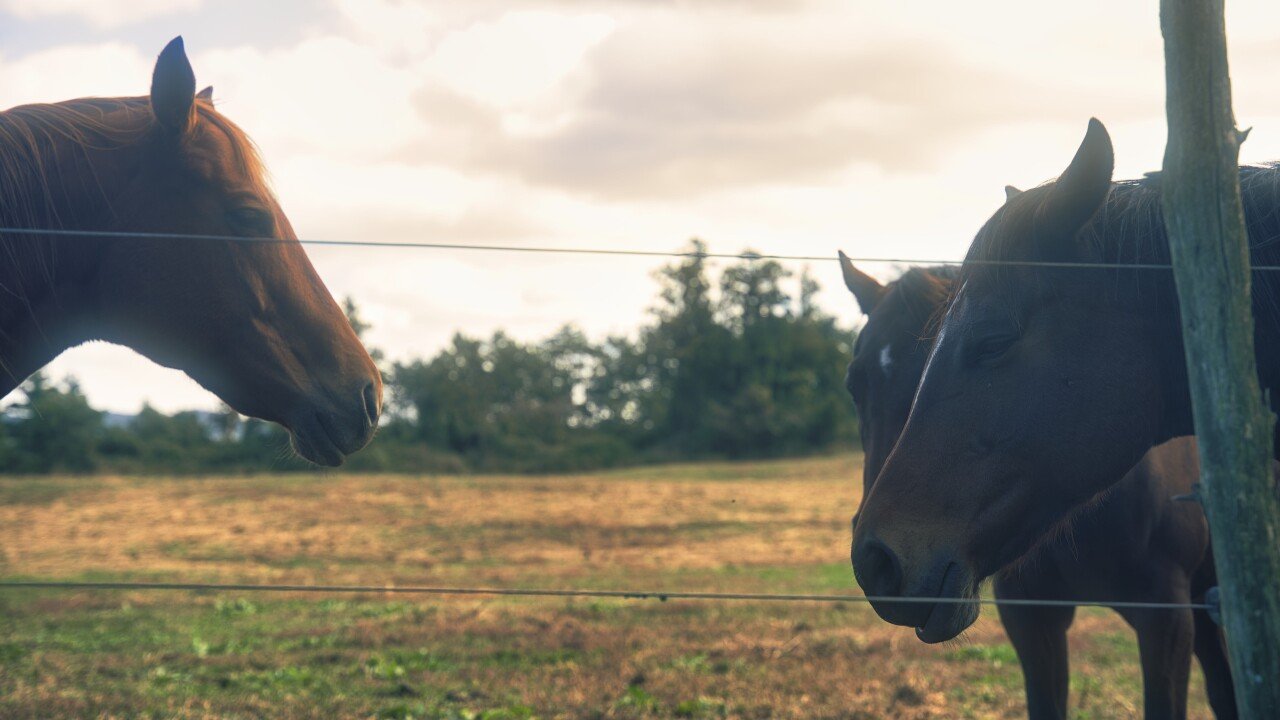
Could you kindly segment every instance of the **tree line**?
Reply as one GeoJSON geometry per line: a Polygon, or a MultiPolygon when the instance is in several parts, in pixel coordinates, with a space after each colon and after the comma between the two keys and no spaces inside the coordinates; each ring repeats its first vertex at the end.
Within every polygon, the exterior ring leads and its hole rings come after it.
{"type": "MultiPolygon", "coordinates": [[[[805,270],[792,284],[792,274],[775,260],[747,259],[728,266],[713,284],[701,242],[694,240],[688,256],[657,271],[659,290],[649,321],[635,334],[592,340],[570,325],[539,342],[521,342],[500,331],[485,339],[456,334],[449,345],[430,358],[388,363],[374,350],[385,379],[386,407],[382,427],[371,445],[347,461],[352,470],[412,472],[553,472],[689,459],[773,457],[821,452],[856,440],[854,411],[841,382],[854,336],[814,304],[819,285],[805,270]]],[[[0,472],[32,474],[57,472],[210,473],[305,470],[308,466],[288,453],[287,433],[272,424],[241,417],[233,411],[161,413],[149,407],[124,420],[93,409],[72,378],[57,382],[37,373],[0,416],[0,472]]],[[[368,329],[354,303],[346,301],[347,314],[358,334],[368,329]]]]}

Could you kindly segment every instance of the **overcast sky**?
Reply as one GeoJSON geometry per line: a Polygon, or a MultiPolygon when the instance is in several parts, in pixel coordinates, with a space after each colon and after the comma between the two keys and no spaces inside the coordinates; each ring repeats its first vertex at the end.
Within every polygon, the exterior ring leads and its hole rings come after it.
{"type": "MultiPolygon", "coordinates": [[[[760,0],[558,0],[0,0],[0,107],[90,95],[145,94],[155,53],[174,35],[184,35],[200,86],[213,85],[218,106],[259,142],[286,212],[303,238],[679,249],[695,235],[717,250],[801,254],[960,259],[978,225],[1002,202],[1004,184],[1031,186],[1055,176],[1069,160],[1091,115],[1104,120],[1115,138],[1121,177],[1159,168],[1164,142],[1162,49],[1156,1],[1019,2],[760,0]]],[[[311,248],[309,253],[334,295],[355,297],[374,326],[368,339],[394,359],[433,353],[456,331],[485,335],[500,327],[532,340],[572,321],[595,336],[634,329],[652,302],[655,261],[450,251],[311,248]]],[[[1280,159],[1280,5],[1271,0],[1230,0],[1228,18],[1236,113],[1242,127],[1255,127],[1241,154],[1247,162],[1280,159]]],[[[217,405],[213,397],[185,378],[119,348],[96,344],[66,352],[52,371],[77,375],[96,406],[131,413],[145,400],[164,410],[217,405]]],[[[827,307],[852,324],[857,316],[833,262],[813,264],[827,307]]],[[[889,278],[895,268],[867,268],[889,278]]]]}

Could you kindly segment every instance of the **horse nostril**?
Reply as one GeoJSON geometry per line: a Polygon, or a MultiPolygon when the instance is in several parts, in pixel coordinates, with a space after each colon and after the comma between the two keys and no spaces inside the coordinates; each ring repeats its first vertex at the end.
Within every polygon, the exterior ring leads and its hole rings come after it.
{"type": "Polygon", "coordinates": [[[856,575],[865,592],[871,596],[892,597],[901,595],[902,571],[897,555],[882,542],[873,538],[865,541],[856,553],[853,561],[856,575]]]}
{"type": "Polygon", "coordinates": [[[376,425],[379,417],[378,396],[374,383],[370,382],[363,387],[362,396],[365,416],[370,428],[376,425]]]}

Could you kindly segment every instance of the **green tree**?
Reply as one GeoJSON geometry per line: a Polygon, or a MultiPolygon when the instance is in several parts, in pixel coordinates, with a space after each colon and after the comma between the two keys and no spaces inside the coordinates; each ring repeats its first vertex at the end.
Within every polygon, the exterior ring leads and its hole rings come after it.
{"type": "Polygon", "coordinates": [[[790,311],[791,299],[781,285],[791,274],[775,260],[747,260],[726,269],[721,278],[721,310],[730,326],[737,331],[741,332],[759,323],[787,316],[790,311]]]}
{"type": "Polygon", "coordinates": [[[676,454],[698,453],[708,446],[706,411],[712,399],[725,393],[732,387],[733,379],[729,371],[733,339],[730,330],[716,321],[715,300],[707,273],[705,243],[694,239],[686,259],[658,271],[660,304],[653,311],[657,323],[641,331],[641,342],[648,377],[641,383],[647,392],[639,398],[639,410],[647,422],[649,440],[676,454]]]}
{"type": "Polygon", "coordinates": [[[586,387],[594,368],[594,350],[579,331],[567,327],[541,344],[524,344],[499,331],[486,341],[456,335],[449,347],[430,360],[394,364],[389,378],[406,427],[396,433],[466,459],[471,467],[499,467],[494,461],[506,457],[507,466],[528,469],[555,469],[569,464],[563,453],[592,425],[586,403],[586,387]]]}
{"type": "MultiPolygon", "coordinates": [[[[852,409],[841,383],[852,337],[814,303],[818,285],[806,270],[798,277],[798,294],[790,291],[796,279],[777,262],[755,258],[730,264],[713,283],[703,242],[693,239],[685,257],[657,271],[658,295],[648,322],[634,336],[612,336],[595,343],[570,325],[539,342],[521,342],[500,331],[485,339],[458,334],[436,355],[383,365],[388,411],[375,442],[351,459],[350,469],[417,471],[564,471],[648,460],[708,457],[756,457],[819,451],[854,435],[852,409]]],[[[86,471],[98,467],[124,472],[203,472],[307,470],[288,450],[288,434],[275,424],[243,418],[226,406],[216,413],[183,412],[169,415],[147,406],[127,424],[105,427],[72,380],[56,386],[38,374],[24,388],[24,401],[9,406],[0,423],[0,472],[86,471]]],[[[357,335],[363,337],[370,327],[349,297],[342,305],[357,335]]]]}
{"type": "Polygon", "coordinates": [[[0,457],[8,471],[18,473],[87,472],[96,468],[95,447],[102,434],[102,414],[91,407],[74,379],[69,377],[61,383],[53,384],[43,372],[38,372],[22,385],[23,399],[6,408],[0,428],[4,438],[0,445],[0,457]]]}

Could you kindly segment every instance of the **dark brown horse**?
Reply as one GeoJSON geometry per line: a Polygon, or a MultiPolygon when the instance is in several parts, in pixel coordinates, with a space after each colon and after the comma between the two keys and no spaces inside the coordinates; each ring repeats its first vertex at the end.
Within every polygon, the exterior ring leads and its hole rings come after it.
{"type": "Polygon", "coordinates": [[[309,261],[266,182],[259,157],[245,133],[214,109],[208,90],[196,95],[194,75],[179,37],[166,47],[156,63],[149,97],[89,99],[16,107],[0,114],[0,227],[47,230],[141,232],[160,236],[136,238],[0,233],[0,397],[68,347],[96,339],[127,345],[160,364],[181,369],[240,412],[279,423],[288,429],[297,452],[312,462],[333,466],[368,443],[376,427],[382,398],[379,373],[309,261]],[[254,242],[163,237],[165,233],[268,239],[254,242]]]}
{"type": "MultiPolygon", "coordinates": [[[[1078,153],[1057,181],[1012,198],[979,230],[923,372],[908,422],[863,505],[854,538],[854,572],[869,594],[958,599],[974,599],[980,581],[1016,562],[1108,491],[1153,446],[1193,431],[1175,288],[1169,269],[1137,266],[1168,264],[1169,250],[1161,216],[1159,177],[1112,184],[1113,152],[1103,125],[1093,120],[1078,153]],[[1061,265],[1074,262],[1128,266],[1085,269],[1061,265]]],[[[1240,170],[1254,264],[1275,264],[1280,254],[1280,171],[1267,167],[1240,170]]],[[[1257,273],[1253,285],[1257,357],[1261,382],[1275,404],[1280,398],[1280,320],[1273,274],[1257,273]]],[[[887,621],[916,627],[922,640],[939,641],[956,636],[977,617],[977,604],[879,603],[875,608],[887,621]]]]}
{"type": "MultiPolygon", "coordinates": [[[[994,590],[997,598],[1172,602],[1199,595],[1216,583],[1204,514],[1196,504],[1171,502],[1170,497],[1190,493],[1199,474],[1193,439],[1179,438],[1153,449],[1095,506],[1077,516],[1066,531],[1040,543],[1022,562],[995,575],[994,590]]],[[[905,422],[931,346],[932,327],[952,293],[956,268],[913,268],[886,286],[860,271],[841,253],[844,280],[868,319],[858,337],[845,381],[858,409],[864,456],[864,500],[868,495],[905,422]]],[[[1204,611],[1123,609],[1118,611],[1139,634],[1147,717],[1185,717],[1188,674],[1193,647],[1203,669],[1211,703],[1218,718],[1236,718],[1230,673],[1220,630],[1204,611]]],[[[1075,614],[1072,607],[1000,606],[1001,619],[1022,665],[1030,718],[1066,718],[1069,680],[1067,632],[1075,614]]]]}

